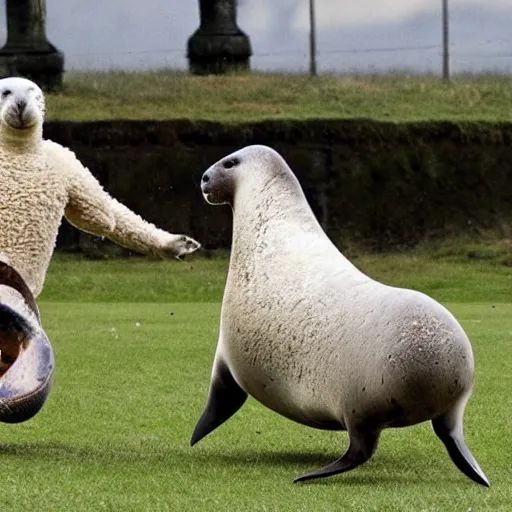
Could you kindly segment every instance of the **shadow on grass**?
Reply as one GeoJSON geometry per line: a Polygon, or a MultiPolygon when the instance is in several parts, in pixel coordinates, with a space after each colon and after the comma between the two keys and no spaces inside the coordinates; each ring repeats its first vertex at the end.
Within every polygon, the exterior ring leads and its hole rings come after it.
{"type": "MultiPolygon", "coordinates": [[[[247,451],[226,453],[219,452],[212,455],[216,461],[229,465],[240,464],[248,464],[260,466],[295,466],[303,464],[321,465],[325,465],[335,460],[338,456],[315,452],[301,452],[297,451],[277,452],[248,450],[247,451]]],[[[200,457],[205,459],[204,451],[200,457]]],[[[209,453],[208,456],[213,454],[209,453]]]]}
{"type": "MultiPolygon", "coordinates": [[[[315,480],[298,484],[306,486],[310,483],[327,484],[338,481],[344,485],[362,485],[384,483],[419,483],[424,484],[430,481],[434,486],[438,481],[438,473],[454,473],[443,478],[443,482],[458,483],[466,478],[460,475],[449,459],[434,461],[425,459],[425,468],[418,468],[418,460],[415,464],[414,457],[406,456],[387,456],[379,457],[377,454],[374,458],[352,471],[332,477],[315,480]],[[433,470],[431,476],[429,476],[429,470],[433,470]],[[346,479],[346,483],[339,480],[346,479]]],[[[232,466],[236,465],[252,467],[266,466],[279,468],[288,467],[295,469],[299,466],[299,474],[289,476],[292,480],[301,474],[320,468],[336,460],[342,454],[329,454],[317,452],[300,452],[296,451],[276,452],[247,450],[242,452],[224,453],[207,454],[203,453],[199,458],[202,460],[207,459],[223,465],[232,466]]]]}
{"type": "Polygon", "coordinates": [[[157,462],[167,460],[171,461],[178,455],[183,458],[182,450],[160,449],[147,450],[139,448],[134,448],[109,445],[108,447],[67,444],[53,441],[47,442],[40,441],[36,442],[0,444],[0,460],[4,457],[47,461],[48,460],[64,462],[91,462],[107,464],[125,463],[142,459],[157,462]]]}
{"type": "Polygon", "coordinates": [[[303,464],[315,464],[324,465],[332,461],[336,456],[312,452],[277,452],[252,450],[240,452],[206,451],[195,448],[179,446],[174,448],[154,445],[130,449],[131,447],[111,446],[107,448],[68,444],[64,443],[37,441],[37,442],[0,444],[0,457],[39,458],[45,458],[50,457],[54,460],[102,460],[109,463],[130,461],[140,457],[146,460],[153,458],[155,462],[162,460],[187,459],[202,463],[207,459],[212,464],[231,466],[235,465],[282,466],[295,466],[303,464]]]}
{"type": "MultiPolygon", "coordinates": [[[[90,462],[107,466],[130,463],[138,464],[141,459],[154,465],[162,464],[171,471],[175,469],[181,471],[209,467],[216,469],[220,467],[240,470],[249,472],[255,468],[284,469],[291,472],[283,478],[285,482],[290,482],[300,475],[322,467],[336,459],[340,455],[317,452],[248,450],[232,452],[224,452],[220,449],[207,451],[181,446],[175,448],[158,446],[129,449],[121,446],[107,448],[38,441],[40,442],[0,444],[0,460],[5,457],[48,463],[62,462],[86,464],[90,462]]],[[[425,468],[419,468],[413,457],[405,456],[376,457],[355,470],[337,476],[300,483],[296,486],[316,485],[364,486],[386,484],[405,484],[438,485],[439,474],[443,474],[443,482],[458,485],[465,483],[475,485],[458,473],[447,460],[425,461],[425,468]]]]}

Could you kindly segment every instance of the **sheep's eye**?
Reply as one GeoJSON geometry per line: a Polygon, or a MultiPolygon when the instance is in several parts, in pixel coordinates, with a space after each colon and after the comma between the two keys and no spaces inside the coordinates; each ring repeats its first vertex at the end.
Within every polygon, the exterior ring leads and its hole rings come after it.
{"type": "Polygon", "coordinates": [[[5,98],[11,95],[12,93],[12,91],[8,89],[7,89],[2,92],[2,98],[5,98]]]}
{"type": "Polygon", "coordinates": [[[232,158],[234,159],[227,160],[223,162],[223,167],[227,169],[229,169],[239,164],[239,160],[236,158],[232,158]]]}

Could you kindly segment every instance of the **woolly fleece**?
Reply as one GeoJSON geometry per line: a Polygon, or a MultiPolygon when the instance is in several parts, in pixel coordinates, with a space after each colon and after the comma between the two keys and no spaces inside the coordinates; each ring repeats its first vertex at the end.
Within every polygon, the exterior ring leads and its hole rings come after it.
{"type": "Polygon", "coordinates": [[[77,228],[95,235],[106,237],[128,248],[142,253],[178,257],[196,250],[201,246],[191,238],[166,232],[147,222],[110,196],[88,170],[80,162],[72,151],[54,142],[42,139],[42,126],[44,115],[44,96],[37,85],[27,80],[18,78],[0,79],[0,253],[2,260],[17,269],[35,296],[40,294],[55,245],[58,231],[63,216],[77,228]]]}

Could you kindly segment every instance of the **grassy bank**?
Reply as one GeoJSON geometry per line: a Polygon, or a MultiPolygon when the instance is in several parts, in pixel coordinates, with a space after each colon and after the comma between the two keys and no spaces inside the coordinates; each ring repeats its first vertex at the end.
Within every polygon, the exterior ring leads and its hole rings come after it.
{"type": "Polygon", "coordinates": [[[66,74],[64,91],[60,93],[48,95],[48,120],[86,121],[108,119],[176,119],[180,118],[238,122],[272,119],[351,118],[369,118],[391,121],[445,120],[473,120],[512,121],[512,77],[498,76],[456,77],[451,84],[444,84],[436,76],[409,76],[405,75],[348,77],[330,76],[311,77],[296,75],[254,73],[249,75],[194,77],[182,72],[159,72],[138,73],[116,72],[71,72],[66,74]]]}
{"type": "MultiPolygon", "coordinates": [[[[88,302],[100,301],[123,302],[221,302],[228,265],[228,252],[212,252],[198,257],[194,256],[184,261],[149,261],[143,258],[115,259],[111,261],[89,260],[80,256],[59,253],[54,256],[41,299],[45,301],[88,302]]],[[[369,254],[354,248],[347,248],[345,254],[363,271],[373,278],[391,285],[411,287],[431,295],[439,301],[450,302],[478,302],[487,301],[510,302],[512,298],[512,242],[508,239],[489,238],[485,240],[448,239],[437,243],[424,244],[408,252],[369,254]]]]}
{"type": "Polygon", "coordinates": [[[476,485],[458,472],[428,425],[385,431],[374,459],[352,472],[308,485],[293,485],[292,478],[334,460],[346,448],[347,434],[318,431],[288,421],[250,399],[232,419],[192,449],[187,442],[206,398],[211,364],[216,344],[221,297],[227,268],[226,253],[179,262],[149,262],[143,259],[88,261],[74,256],[58,255],[53,259],[41,303],[42,320],[55,348],[57,366],[54,390],[39,416],[21,425],[0,425],[0,458],[7,490],[2,497],[2,509],[11,512],[37,510],[41,512],[98,511],[154,512],[175,511],[391,511],[426,511],[509,510],[512,497],[512,472],[506,447],[512,404],[507,398],[512,384],[509,366],[512,359],[512,284],[507,243],[479,245],[454,242],[437,247],[420,248],[408,254],[366,255],[352,253],[355,263],[369,274],[391,284],[415,287],[443,301],[462,323],[473,342],[477,368],[476,387],[466,412],[465,429],[466,441],[492,483],[490,490],[476,485]]]}

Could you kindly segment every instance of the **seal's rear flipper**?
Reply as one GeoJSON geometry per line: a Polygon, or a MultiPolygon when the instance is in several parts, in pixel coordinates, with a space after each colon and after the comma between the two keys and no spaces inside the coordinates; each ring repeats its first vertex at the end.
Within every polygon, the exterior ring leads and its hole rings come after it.
{"type": "Polygon", "coordinates": [[[247,393],[241,389],[234,379],[224,362],[220,360],[216,360],[212,374],[212,378],[207,403],[203,412],[194,430],[191,440],[191,446],[192,446],[227,420],[242,406],[247,397],[247,393]]]}
{"type": "Polygon", "coordinates": [[[485,486],[490,487],[490,483],[477,462],[467,447],[463,438],[462,429],[462,415],[457,411],[450,411],[450,412],[433,420],[432,423],[434,431],[439,438],[444,444],[452,460],[459,469],[464,474],[474,481],[485,486]]]}
{"type": "Polygon", "coordinates": [[[366,431],[349,429],[350,444],[348,450],[337,460],[320,469],[301,476],[293,481],[297,482],[326,477],[349,471],[369,460],[375,451],[379,439],[380,431],[366,431]]]}

